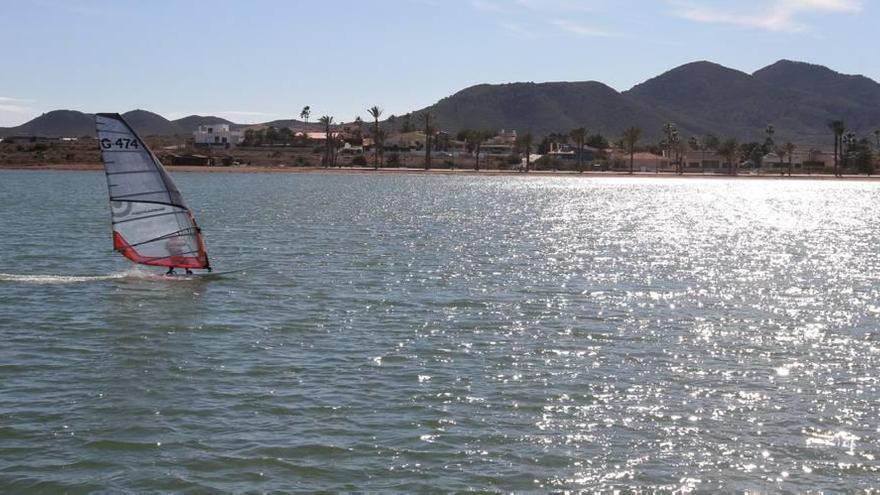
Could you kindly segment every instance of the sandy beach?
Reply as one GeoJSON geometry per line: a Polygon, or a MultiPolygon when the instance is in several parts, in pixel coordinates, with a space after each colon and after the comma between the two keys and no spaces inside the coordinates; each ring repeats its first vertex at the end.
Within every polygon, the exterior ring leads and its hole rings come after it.
{"type": "MultiPolygon", "coordinates": [[[[476,171],[462,168],[452,169],[392,168],[347,167],[338,168],[306,167],[233,166],[227,167],[181,166],[167,166],[167,171],[174,173],[220,173],[243,174],[276,173],[291,174],[416,174],[478,176],[545,176],[596,178],[664,178],[668,179],[683,178],[727,179],[824,180],[840,180],[879,181],[880,176],[848,175],[839,178],[826,174],[794,174],[790,177],[773,174],[759,174],[741,173],[735,176],[720,174],[685,173],[681,175],[670,172],[637,172],[631,175],[621,171],[595,171],[580,173],[573,171],[532,171],[525,173],[513,170],[498,170],[492,169],[476,171]]],[[[67,164],[48,164],[16,166],[12,165],[1,165],[0,170],[67,171],[103,171],[103,165],[92,163],[71,163],[67,164]]]]}

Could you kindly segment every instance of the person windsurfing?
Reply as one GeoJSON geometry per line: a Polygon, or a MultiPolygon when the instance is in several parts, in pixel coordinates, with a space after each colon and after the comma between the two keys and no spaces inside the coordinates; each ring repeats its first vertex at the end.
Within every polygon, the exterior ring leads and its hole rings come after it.
{"type": "MultiPolygon", "coordinates": [[[[165,247],[170,254],[169,261],[172,263],[167,272],[166,271],[166,276],[174,275],[174,269],[178,266],[185,266],[186,261],[183,257],[187,248],[186,240],[180,236],[173,236],[166,241],[165,247]]],[[[184,270],[186,275],[192,275],[193,273],[188,267],[184,270]]]]}

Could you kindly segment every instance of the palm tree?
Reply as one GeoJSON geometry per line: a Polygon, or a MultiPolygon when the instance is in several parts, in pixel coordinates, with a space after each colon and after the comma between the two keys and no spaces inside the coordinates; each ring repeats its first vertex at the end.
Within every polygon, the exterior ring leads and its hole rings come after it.
{"type": "MultiPolygon", "coordinates": [[[[673,158],[673,150],[675,143],[678,139],[678,132],[676,124],[672,122],[669,122],[663,126],[663,132],[666,137],[665,142],[665,146],[667,150],[667,157],[672,164],[673,158]]],[[[658,174],[660,170],[658,166],[657,172],[658,174]]]]}
{"type": "Polygon", "coordinates": [[[710,150],[713,151],[717,151],[721,143],[718,137],[711,133],[704,136],[700,142],[700,146],[702,154],[701,169],[701,173],[704,173],[705,171],[706,152],[710,150]]]}
{"type": "Polygon", "coordinates": [[[310,106],[306,105],[308,106],[303,107],[300,116],[305,122],[306,126],[306,132],[308,129],[308,122],[310,115],[310,106]]]}
{"type": "Polygon", "coordinates": [[[842,138],[846,130],[844,122],[840,120],[834,120],[828,124],[834,135],[834,175],[838,176],[842,175],[839,169],[839,152],[842,142],[842,138]]]}
{"type": "Polygon", "coordinates": [[[325,152],[324,163],[325,167],[330,167],[332,163],[333,136],[332,137],[331,127],[333,123],[333,117],[325,115],[319,119],[319,123],[324,127],[325,135],[325,152]]]}
{"type": "Polygon", "coordinates": [[[622,139],[624,148],[630,155],[630,168],[629,173],[630,175],[634,174],[634,155],[636,147],[641,136],[641,129],[637,127],[630,127],[624,131],[622,139]]]}
{"type": "Polygon", "coordinates": [[[354,121],[354,122],[356,130],[356,135],[357,139],[361,139],[362,138],[363,128],[363,121],[361,117],[357,115],[354,121]]]}
{"type": "Polygon", "coordinates": [[[736,139],[727,139],[718,146],[717,152],[728,161],[729,175],[736,175],[735,167],[738,155],[739,147],[736,139]]]}
{"type": "MultiPolygon", "coordinates": [[[[382,129],[379,129],[374,139],[374,146],[376,150],[376,154],[381,159],[378,161],[384,161],[384,144],[386,137],[386,131],[382,129]]],[[[374,170],[378,170],[378,162],[374,162],[374,170]]]]}
{"type": "Polygon", "coordinates": [[[701,173],[704,173],[705,157],[706,147],[704,143],[699,138],[695,136],[691,136],[688,141],[689,146],[692,151],[701,151],[700,169],[701,173]]]}
{"type": "Polygon", "coordinates": [[[578,172],[583,174],[583,163],[584,145],[587,138],[588,132],[586,128],[580,127],[570,131],[570,136],[575,142],[577,146],[578,152],[578,172]]]}
{"type": "Polygon", "coordinates": [[[783,151],[788,157],[788,175],[790,178],[792,174],[793,164],[793,154],[796,148],[796,145],[790,142],[786,142],[782,147],[783,151]]]}
{"type": "Polygon", "coordinates": [[[531,133],[527,133],[518,137],[517,141],[518,147],[525,156],[526,163],[525,172],[529,172],[530,168],[530,157],[532,149],[533,143],[533,137],[531,133]]]}
{"type": "Polygon", "coordinates": [[[849,166],[851,154],[857,142],[857,138],[855,132],[847,132],[841,139],[841,148],[842,161],[840,173],[841,177],[843,174],[843,169],[849,166]],[[844,144],[846,145],[844,149],[844,144]]]}
{"type": "Polygon", "coordinates": [[[378,170],[379,161],[378,163],[379,156],[378,145],[379,123],[379,118],[382,114],[383,110],[376,106],[368,109],[368,113],[374,118],[374,169],[378,170]]]}
{"type": "Polygon", "coordinates": [[[479,172],[479,164],[481,149],[483,143],[489,136],[489,132],[477,130],[471,130],[467,136],[467,141],[474,151],[475,157],[475,163],[474,170],[479,172]]]}
{"type": "Polygon", "coordinates": [[[425,170],[430,169],[431,163],[431,154],[432,140],[433,128],[430,123],[431,115],[428,111],[423,114],[424,122],[425,144],[425,170]]]}

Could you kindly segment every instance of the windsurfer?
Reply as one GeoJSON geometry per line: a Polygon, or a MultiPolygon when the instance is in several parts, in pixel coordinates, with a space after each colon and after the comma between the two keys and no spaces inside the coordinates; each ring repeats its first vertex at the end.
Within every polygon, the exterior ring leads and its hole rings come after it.
{"type": "MultiPolygon", "coordinates": [[[[187,246],[186,240],[180,235],[169,238],[166,242],[166,249],[170,254],[169,259],[171,265],[165,275],[174,275],[174,269],[178,266],[184,266],[182,265],[178,265],[184,256],[187,246]]],[[[191,275],[192,271],[188,268],[186,268],[186,274],[191,275]]]]}

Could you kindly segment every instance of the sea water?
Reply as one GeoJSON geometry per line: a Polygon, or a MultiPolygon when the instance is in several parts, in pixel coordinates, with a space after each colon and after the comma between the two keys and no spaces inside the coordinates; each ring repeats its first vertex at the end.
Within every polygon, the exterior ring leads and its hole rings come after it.
{"type": "Polygon", "coordinates": [[[288,174],[173,174],[202,227],[214,268],[245,271],[211,279],[165,279],[156,270],[135,267],[111,250],[107,193],[101,172],[4,172],[0,181],[0,492],[211,492],[349,490],[414,492],[474,490],[523,491],[634,489],[669,491],[844,491],[875,487],[880,476],[880,227],[880,183],[843,181],[288,174]]]}

